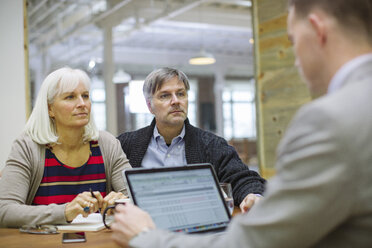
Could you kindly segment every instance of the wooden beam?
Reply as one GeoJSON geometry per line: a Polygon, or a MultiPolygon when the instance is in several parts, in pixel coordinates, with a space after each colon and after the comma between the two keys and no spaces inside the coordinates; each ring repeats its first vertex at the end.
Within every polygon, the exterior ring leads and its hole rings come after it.
{"type": "Polygon", "coordinates": [[[275,174],[276,148],[294,114],[299,107],[310,100],[310,95],[305,85],[301,80],[294,65],[294,57],[291,44],[287,36],[286,19],[287,21],[287,0],[252,0],[253,21],[253,25],[255,41],[255,60],[257,120],[257,127],[258,155],[260,171],[263,177],[268,178],[275,174]]]}

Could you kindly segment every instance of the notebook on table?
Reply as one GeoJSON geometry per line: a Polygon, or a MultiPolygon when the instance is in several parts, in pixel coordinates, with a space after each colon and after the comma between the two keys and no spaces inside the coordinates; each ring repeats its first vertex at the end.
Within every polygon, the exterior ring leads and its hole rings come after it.
{"type": "Polygon", "coordinates": [[[196,233],[211,231],[215,232],[224,230],[227,226],[231,217],[228,209],[225,204],[213,167],[209,164],[193,164],[193,165],[147,169],[143,168],[136,168],[123,171],[123,176],[126,182],[129,193],[133,203],[149,213],[158,228],[171,230],[175,232],[196,233]]]}
{"type": "MultiPolygon", "coordinates": [[[[83,217],[80,213],[71,223],[62,225],[56,225],[57,229],[61,231],[97,231],[101,230],[105,228],[105,225],[103,224],[102,215],[99,213],[92,213],[87,217],[83,217]]],[[[109,223],[113,222],[113,216],[107,216],[106,223],[109,223]]]]}

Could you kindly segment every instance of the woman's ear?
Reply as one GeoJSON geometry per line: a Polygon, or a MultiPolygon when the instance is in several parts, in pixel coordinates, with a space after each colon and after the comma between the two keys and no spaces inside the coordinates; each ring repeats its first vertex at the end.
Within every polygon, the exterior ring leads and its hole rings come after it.
{"type": "Polygon", "coordinates": [[[49,117],[54,118],[55,116],[53,111],[52,110],[50,105],[48,105],[48,111],[49,117]]]}

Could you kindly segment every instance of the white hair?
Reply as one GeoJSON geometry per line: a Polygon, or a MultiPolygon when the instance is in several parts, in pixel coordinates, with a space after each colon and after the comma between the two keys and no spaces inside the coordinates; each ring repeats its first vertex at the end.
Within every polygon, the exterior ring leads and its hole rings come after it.
{"type": "MultiPolygon", "coordinates": [[[[39,144],[50,144],[57,143],[58,137],[54,121],[49,115],[48,106],[53,103],[55,97],[69,91],[73,91],[77,87],[79,83],[83,83],[89,92],[90,89],[90,80],[88,76],[84,71],[77,69],[72,69],[68,67],[64,67],[54,71],[47,76],[43,82],[39,91],[34,108],[26,124],[24,131],[31,137],[33,141],[39,144]]],[[[99,133],[93,119],[92,113],[90,113],[90,119],[88,123],[84,128],[84,132],[83,139],[85,142],[98,139],[99,133]]]]}

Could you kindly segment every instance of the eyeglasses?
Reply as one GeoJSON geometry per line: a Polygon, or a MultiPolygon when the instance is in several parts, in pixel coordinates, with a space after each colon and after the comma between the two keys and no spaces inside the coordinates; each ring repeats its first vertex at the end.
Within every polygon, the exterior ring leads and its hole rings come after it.
{"type": "Polygon", "coordinates": [[[18,230],[23,233],[36,234],[57,234],[59,233],[57,227],[52,225],[38,225],[34,226],[30,225],[24,225],[18,230]]]}
{"type": "MultiPolygon", "coordinates": [[[[156,99],[161,100],[159,101],[166,102],[171,101],[172,97],[173,99],[173,94],[169,93],[161,93],[160,95],[156,96],[156,99]]],[[[176,96],[178,100],[183,100],[187,99],[188,95],[186,91],[181,91],[176,93],[175,92],[175,97],[176,96]]]]}

